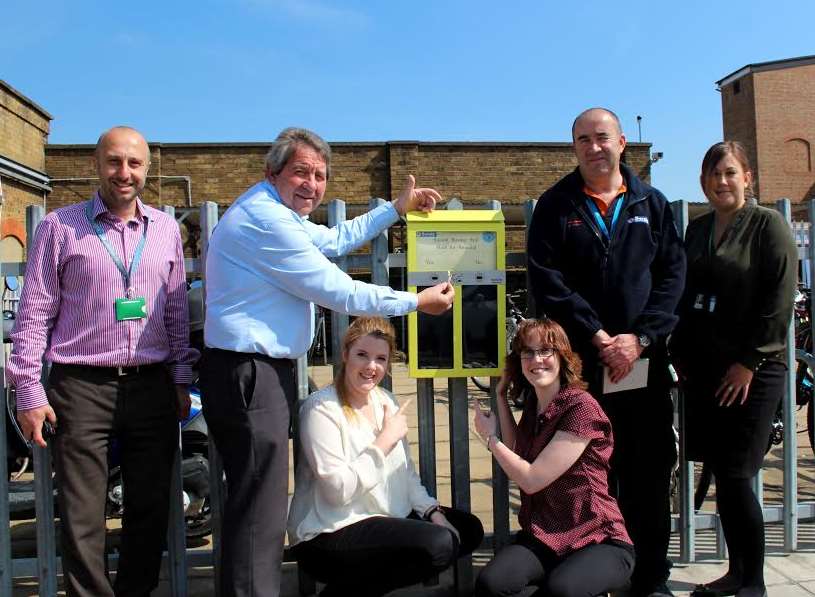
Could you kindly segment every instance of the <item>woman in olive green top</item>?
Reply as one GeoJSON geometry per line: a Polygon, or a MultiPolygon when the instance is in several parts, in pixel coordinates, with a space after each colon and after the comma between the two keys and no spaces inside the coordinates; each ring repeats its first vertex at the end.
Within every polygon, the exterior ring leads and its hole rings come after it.
{"type": "Polygon", "coordinates": [[[786,375],[784,353],[797,275],[797,251],[788,225],[776,211],[748,203],[746,197],[752,183],[752,173],[743,147],[734,141],[712,145],[702,162],[701,185],[713,211],[692,221],[686,233],[688,272],[686,288],[680,307],[680,321],[672,340],[672,350],[684,381],[686,397],[686,443],[688,459],[707,463],[715,475],[717,504],[730,556],[728,574],[706,585],[699,585],[692,596],[735,595],[742,597],[766,595],[763,576],[764,536],[762,511],[749,483],[760,468],[770,433],[772,417],[784,390],[786,375]]]}

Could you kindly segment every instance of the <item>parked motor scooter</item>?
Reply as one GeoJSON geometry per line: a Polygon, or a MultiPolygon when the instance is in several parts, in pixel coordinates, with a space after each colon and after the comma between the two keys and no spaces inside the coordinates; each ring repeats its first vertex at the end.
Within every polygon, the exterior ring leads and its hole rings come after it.
{"type": "MultiPolygon", "coordinates": [[[[201,408],[200,392],[196,386],[190,386],[190,395],[192,403],[189,416],[181,422],[182,456],[182,493],[185,519],[186,535],[188,539],[203,537],[211,533],[211,514],[209,500],[208,432],[201,408]]],[[[124,509],[124,491],[118,453],[118,447],[114,441],[111,452],[106,511],[108,517],[121,517],[124,509]]]]}
{"type": "MultiPolygon", "coordinates": [[[[188,417],[181,422],[182,464],[182,485],[186,532],[187,538],[198,538],[211,534],[211,517],[209,497],[208,431],[201,409],[200,392],[195,384],[190,387],[191,407],[188,417]]],[[[31,459],[31,444],[23,436],[16,419],[16,396],[13,388],[7,388],[6,397],[7,458],[9,463],[10,478],[9,489],[10,515],[12,520],[24,520],[34,518],[34,481],[21,479],[31,459]]],[[[110,449],[108,488],[105,514],[110,517],[120,517],[123,512],[123,499],[124,495],[118,450],[115,439],[110,449]]],[[[197,341],[203,328],[202,310],[197,308],[196,301],[200,301],[200,290],[196,292],[193,287],[188,292],[191,313],[195,313],[196,320],[191,317],[191,337],[197,341]]],[[[3,336],[5,342],[10,342],[9,335],[14,323],[14,310],[3,310],[3,336]]],[[[16,292],[16,277],[5,277],[3,299],[9,291],[16,292]]]]}

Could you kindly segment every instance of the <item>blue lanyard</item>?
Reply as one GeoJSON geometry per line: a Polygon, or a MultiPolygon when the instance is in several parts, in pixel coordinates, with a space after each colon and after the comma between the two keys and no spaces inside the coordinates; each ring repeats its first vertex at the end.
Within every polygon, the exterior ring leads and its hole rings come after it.
{"type": "Polygon", "coordinates": [[[115,252],[105,234],[104,230],[100,224],[93,219],[92,211],[94,202],[92,198],[86,205],[85,213],[89,223],[112,259],[122,276],[125,287],[127,298],[131,298],[132,290],[130,282],[133,275],[137,269],[142,256],[143,250],[146,243],[147,227],[147,220],[144,221],[144,232],[140,241],[135,250],[129,269],[125,269],[124,264],[115,252]]]}
{"type": "MultiPolygon", "coordinates": [[[[601,232],[607,240],[610,240],[610,232],[606,225],[605,219],[600,212],[593,198],[587,197],[586,201],[593,216],[601,232]]],[[[624,201],[624,195],[622,194],[617,197],[611,223],[611,231],[613,231],[624,201]]]]}

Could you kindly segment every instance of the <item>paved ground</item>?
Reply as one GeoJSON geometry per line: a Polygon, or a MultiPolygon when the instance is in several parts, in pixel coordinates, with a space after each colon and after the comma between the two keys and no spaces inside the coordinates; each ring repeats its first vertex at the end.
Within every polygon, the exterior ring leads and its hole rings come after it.
{"type": "MultiPolygon", "coordinates": [[[[801,523],[798,550],[791,554],[783,553],[783,529],[777,525],[767,525],[768,558],[764,569],[771,597],[815,596],[815,523],[801,523]]],[[[672,574],[670,586],[677,595],[687,595],[696,584],[714,579],[724,572],[727,564],[716,558],[715,538],[712,532],[705,531],[697,534],[697,548],[696,563],[676,564],[672,574]]],[[[471,432],[470,450],[472,511],[479,516],[488,532],[492,530],[491,462],[486,451],[471,432]]],[[[446,384],[439,383],[436,392],[437,475],[440,501],[450,503],[449,446],[447,424],[448,418],[446,384]]],[[[799,437],[799,500],[815,500],[815,463],[804,432],[799,437]]],[[[765,468],[765,503],[778,503],[781,499],[781,463],[777,448],[768,458],[765,468]]],[[[16,557],[34,556],[34,526],[31,522],[14,524],[12,531],[16,557]]],[[[189,572],[189,597],[212,596],[212,568],[195,568],[189,572]]],[[[452,594],[445,588],[452,584],[452,574],[441,577],[440,586],[415,588],[393,593],[404,597],[433,596],[452,594]]],[[[404,367],[396,366],[394,373],[394,389],[399,401],[415,395],[415,382],[407,377],[404,367]]],[[[298,595],[295,566],[286,564],[282,597],[294,597],[298,595]]],[[[36,579],[19,579],[15,581],[14,597],[27,597],[38,595],[36,579]]],[[[409,435],[414,449],[414,458],[418,463],[416,404],[408,409],[413,418],[409,435]]],[[[330,381],[330,368],[317,367],[312,369],[312,375],[321,387],[330,381]]],[[[517,488],[510,489],[511,521],[512,529],[517,528],[516,516],[518,504],[517,488]]],[[[473,560],[476,571],[490,560],[491,551],[476,552],[473,560]]],[[[171,596],[169,582],[165,579],[154,593],[155,597],[171,596]]],[[[671,556],[677,562],[679,557],[678,536],[673,536],[671,556]]],[[[115,545],[117,529],[111,528],[111,540],[115,545]]],[[[209,544],[203,541],[196,549],[209,549],[209,544]]],[[[710,499],[704,509],[713,509],[710,499]]],[[[473,390],[473,396],[482,395],[473,390]]]]}

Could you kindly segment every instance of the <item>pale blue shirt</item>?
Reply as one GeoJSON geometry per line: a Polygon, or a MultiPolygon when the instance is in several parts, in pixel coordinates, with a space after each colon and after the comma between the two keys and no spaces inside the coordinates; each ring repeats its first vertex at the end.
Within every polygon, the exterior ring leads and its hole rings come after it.
{"type": "Polygon", "coordinates": [[[331,229],[312,223],[283,204],[275,187],[265,180],[250,188],[231,205],[216,227],[209,246],[206,263],[206,299],[205,344],[210,347],[246,353],[258,353],[277,358],[297,358],[308,350],[314,335],[314,302],[335,311],[356,315],[401,316],[417,308],[417,295],[354,280],[328,259],[348,253],[397,221],[400,216],[390,202],[331,229]]]}

